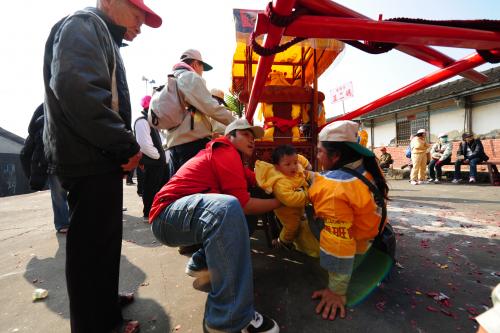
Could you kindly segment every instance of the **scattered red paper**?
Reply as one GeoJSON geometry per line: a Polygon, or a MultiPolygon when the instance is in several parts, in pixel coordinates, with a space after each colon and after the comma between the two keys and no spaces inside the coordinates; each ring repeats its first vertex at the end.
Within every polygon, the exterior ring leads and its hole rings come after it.
{"type": "Polygon", "coordinates": [[[431,312],[437,312],[441,311],[439,309],[429,305],[429,306],[426,307],[426,311],[427,310],[431,312]]]}

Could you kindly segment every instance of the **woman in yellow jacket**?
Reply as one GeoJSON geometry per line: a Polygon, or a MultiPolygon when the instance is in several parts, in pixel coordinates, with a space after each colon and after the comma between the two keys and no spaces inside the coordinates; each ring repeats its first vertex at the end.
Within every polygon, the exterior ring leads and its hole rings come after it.
{"type": "Polygon", "coordinates": [[[410,176],[411,184],[416,185],[421,184],[426,182],[426,174],[427,156],[427,152],[430,146],[426,141],[426,133],[425,129],[419,129],[416,134],[412,139],[410,143],[411,151],[412,168],[410,176]]]}
{"type": "Polygon", "coordinates": [[[371,191],[360,179],[341,169],[342,167],[352,169],[360,173],[375,185],[387,200],[388,187],[374,155],[371,151],[357,143],[358,124],[351,121],[336,121],[326,126],[319,134],[317,159],[324,171],[320,173],[314,173],[312,185],[308,189],[309,198],[314,208],[316,217],[321,218],[324,222],[324,226],[320,233],[320,264],[329,274],[328,286],[324,289],[315,291],[311,297],[321,300],[316,308],[316,313],[321,313],[323,318],[333,320],[339,309],[341,318],[345,316],[346,295],[352,272],[362,261],[378,232],[379,225],[381,221],[381,210],[376,204],[371,191]]]}

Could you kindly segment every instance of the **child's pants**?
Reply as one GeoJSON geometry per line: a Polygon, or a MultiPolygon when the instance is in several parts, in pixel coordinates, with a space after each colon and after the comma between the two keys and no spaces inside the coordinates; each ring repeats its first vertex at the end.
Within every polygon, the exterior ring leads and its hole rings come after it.
{"type": "Polygon", "coordinates": [[[279,237],[283,242],[290,243],[294,241],[298,233],[301,219],[303,219],[304,215],[304,207],[299,208],[289,207],[284,206],[274,210],[275,213],[281,223],[283,227],[279,237]]]}
{"type": "Polygon", "coordinates": [[[418,181],[416,180],[424,181],[426,178],[427,153],[412,153],[411,158],[413,166],[411,172],[410,179],[413,181],[418,181]]]}

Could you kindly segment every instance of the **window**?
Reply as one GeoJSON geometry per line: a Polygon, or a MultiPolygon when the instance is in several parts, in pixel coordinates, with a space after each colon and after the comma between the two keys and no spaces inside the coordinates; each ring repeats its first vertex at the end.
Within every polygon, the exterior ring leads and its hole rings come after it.
{"type": "Polygon", "coordinates": [[[416,133],[420,129],[425,129],[429,134],[429,116],[427,112],[423,112],[418,114],[402,118],[397,118],[396,127],[396,145],[408,145],[410,141],[410,137],[416,133]]]}

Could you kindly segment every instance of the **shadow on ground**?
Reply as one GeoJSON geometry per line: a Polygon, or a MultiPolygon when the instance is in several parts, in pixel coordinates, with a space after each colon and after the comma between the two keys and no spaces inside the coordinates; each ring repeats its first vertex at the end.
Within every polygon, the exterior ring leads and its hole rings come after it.
{"type": "MultiPolygon", "coordinates": [[[[69,305],[65,280],[65,252],[66,240],[65,236],[58,234],[57,239],[59,245],[54,257],[40,259],[35,256],[27,263],[26,270],[24,277],[28,282],[32,283],[34,288],[43,288],[49,290],[49,296],[42,301],[48,309],[64,318],[69,320],[69,305]]],[[[141,324],[141,332],[157,332],[157,328],[161,327],[162,331],[166,332],[170,332],[170,321],[168,316],[165,311],[159,303],[152,299],[141,298],[136,294],[135,301],[123,310],[124,318],[138,320],[141,324]]],[[[120,266],[120,291],[125,292],[135,292],[146,279],[146,275],[141,269],[130,262],[126,257],[122,255],[120,266]]]]}

